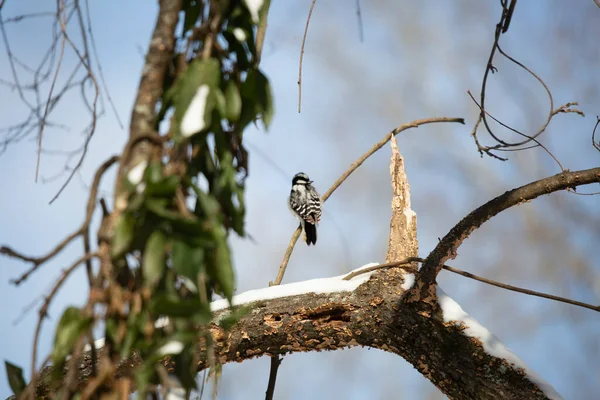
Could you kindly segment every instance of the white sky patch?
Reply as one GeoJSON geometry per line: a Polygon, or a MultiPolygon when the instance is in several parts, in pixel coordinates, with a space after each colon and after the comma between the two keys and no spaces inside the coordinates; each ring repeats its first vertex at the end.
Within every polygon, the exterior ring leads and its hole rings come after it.
{"type": "MultiPolygon", "coordinates": [[[[375,271],[371,271],[357,276],[347,281],[342,279],[349,274],[348,273],[334,277],[315,279],[298,282],[248,291],[235,296],[232,301],[234,305],[246,304],[258,301],[294,296],[309,293],[322,294],[340,292],[353,291],[360,285],[368,280],[375,271]]],[[[218,311],[228,308],[228,303],[226,299],[222,299],[211,302],[211,311],[218,311]]],[[[378,263],[369,263],[351,272],[357,271],[371,266],[378,265],[378,263]]]]}
{"type": "Polygon", "coordinates": [[[148,165],[148,161],[142,161],[128,171],[127,177],[130,183],[134,185],[138,185],[142,180],[144,175],[144,173],[148,165]]]}
{"type": "Polygon", "coordinates": [[[264,1],[265,0],[245,0],[244,2],[249,10],[254,23],[258,23],[259,21],[259,12],[263,5],[264,1]]]}
{"type": "Polygon", "coordinates": [[[438,286],[437,291],[438,300],[443,314],[444,323],[454,321],[462,324],[467,328],[463,331],[466,336],[480,340],[485,351],[492,356],[505,359],[516,368],[520,368],[524,370],[530,380],[538,386],[550,400],[564,400],[551,385],[530,369],[527,366],[521,359],[503,344],[499,339],[463,310],[460,305],[452,299],[438,286]]]}
{"type": "Polygon", "coordinates": [[[412,273],[406,273],[402,276],[404,277],[404,282],[401,286],[401,287],[404,291],[408,291],[414,285],[415,279],[415,275],[412,273]]]}
{"type": "Polygon", "coordinates": [[[184,115],[180,127],[181,133],[184,137],[188,137],[200,131],[205,128],[205,111],[207,99],[210,90],[208,85],[201,85],[197,90],[184,115]]]}
{"type": "Polygon", "coordinates": [[[243,29],[242,29],[238,27],[233,29],[233,34],[237,40],[241,42],[245,41],[247,36],[243,29]]]}

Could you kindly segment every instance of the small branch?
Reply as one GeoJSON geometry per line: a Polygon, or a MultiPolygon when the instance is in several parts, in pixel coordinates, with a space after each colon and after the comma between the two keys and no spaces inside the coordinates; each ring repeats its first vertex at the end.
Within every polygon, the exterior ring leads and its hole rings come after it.
{"type": "Polygon", "coordinates": [[[156,150],[156,141],[151,139],[152,144],[137,141],[135,146],[131,143],[140,137],[149,138],[157,135],[154,129],[156,105],[161,96],[164,78],[175,46],[175,29],[178,23],[182,0],[159,0],[159,12],[146,58],[131,118],[129,140],[124,151],[117,175],[115,186],[115,220],[122,209],[127,203],[125,195],[121,189],[122,179],[126,172],[133,166],[143,160],[148,160],[156,150]]]}
{"type": "Polygon", "coordinates": [[[17,279],[10,281],[17,286],[24,281],[42,265],[62,251],[66,246],[79,236],[84,235],[89,230],[89,226],[96,206],[96,200],[102,176],[113,164],[119,160],[119,156],[112,156],[101,165],[97,170],[92,183],[88,200],[85,219],[82,225],[74,232],[61,241],[53,250],[43,257],[31,257],[17,252],[8,247],[4,246],[0,247],[0,253],[10,257],[19,259],[23,261],[32,263],[34,265],[17,279]]]}
{"type": "Polygon", "coordinates": [[[301,234],[302,228],[299,226],[293,234],[291,238],[288,246],[285,253],[276,278],[272,285],[279,285],[281,282],[285,273],[288,264],[295,245],[301,234]]]}
{"type": "Polygon", "coordinates": [[[600,141],[597,143],[596,144],[595,138],[596,130],[598,126],[600,123],[600,117],[597,116],[597,121],[595,125],[592,134],[592,138],[591,136],[593,147],[596,148],[599,152],[600,150],[600,141]]]}
{"type": "Polygon", "coordinates": [[[302,112],[301,111],[302,84],[302,73],[303,59],[306,40],[309,24],[316,1],[317,0],[312,0],[312,1],[307,19],[303,36],[301,48],[299,65],[298,86],[298,113],[302,112]]]}
{"type": "Polygon", "coordinates": [[[52,289],[50,293],[45,299],[44,303],[39,310],[39,316],[34,335],[32,355],[31,371],[32,377],[30,384],[32,387],[36,387],[37,373],[36,367],[37,359],[37,353],[39,338],[43,321],[47,314],[47,312],[51,302],[58,291],[73,271],[82,263],[86,262],[86,261],[98,256],[98,253],[88,253],[76,261],[69,267],[65,270],[52,289]]]}
{"type": "Polygon", "coordinates": [[[357,276],[370,272],[382,269],[385,269],[393,267],[399,267],[405,270],[413,273],[418,270],[410,265],[410,264],[414,262],[423,262],[423,259],[418,257],[408,257],[403,260],[385,263],[361,269],[350,273],[342,279],[348,281],[352,279],[357,276]]]}
{"type": "Polygon", "coordinates": [[[274,392],[276,381],[278,369],[282,361],[282,359],[277,356],[272,356],[271,359],[269,379],[268,386],[266,393],[265,400],[273,400],[274,392]]]}
{"type": "MultiPolygon", "coordinates": [[[[323,204],[345,180],[373,154],[384,146],[392,137],[405,130],[412,128],[416,128],[422,125],[433,123],[447,122],[464,124],[464,118],[436,117],[438,118],[430,118],[412,121],[412,122],[398,126],[391,131],[381,140],[365,153],[356,161],[341,175],[321,198],[323,204]]],[[[277,277],[276,282],[282,280],[294,247],[301,233],[301,229],[299,226],[293,234],[281,264],[277,277]]]]}
{"type": "Polygon", "coordinates": [[[438,274],[446,260],[455,258],[457,254],[457,249],[470,234],[484,223],[501,212],[507,209],[534,199],[542,195],[600,181],[600,167],[586,170],[570,172],[566,171],[553,176],[539,180],[506,192],[476,209],[464,218],[447,233],[425,260],[419,274],[413,293],[409,298],[409,302],[414,302],[422,300],[433,305],[435,297],[434,285],[438,274]]]}
{"type": "MultiPolygon", "coordinates": [[[[442,268],[448,271],[489,285],[520,293],[564,303],[600,312],[600,306],[596,306],[586,303],[562,297],[522,288],[481,277],[465,271],[443,264],[442,268]]],[[[345,276],[342,280],[350,280],[362,274],[378,270],[396,267],[402,268],[406,271],[413,273],[418,271],[409,264],[416,262],[423,263],[425,259],[418,257],[408,257],[400,261],[385,263],[354,271],[345,276]]]]}
{"type": "Polygon", "coordinates": [[[62,32],[63,32],[59,57],[53,79],[52,79],[48,95],[48,99],[44,108],[44,114],[40,121],[40,125],[38,137],[38,144],[35,177],[36,184],[38,180],[40,163],[42,150],[42,141],[45,124],[48,114],[55,85],[57,81],[63,59],[66,41],[66,37],[64,33],[66,29],[65,23],[61,15],[65,13],[65,4],[59,1],[57,5],[57,19],[60,23],[62,32]]]}
{"type": "Polygon", "coordinates": [[[363,26],[361,10],[360,4],[360,0],[356,0],[356,12],[358,25],[359,33],[359,39],[361,43],[364,41],[364,37],[363,26]]]}
{"type": "Polygon", "coordinates": [[[349,167],[322,197],[322,201],[326,201],[333,193],[363,162],[387,143],[391,138],[399,133],[411,128],[416,128],[422,125],[433,123],[441,123],[445,122],[465,124],[463,117],[462,118],[437,117],[439,118],[429,118],[412,121],[412,122],[398,126],[391,131],[349,167]]]}
{"type": "Polygon", "coordinates": [[[518,287],[481,277],[462,270],[445,265],[443,265],[443,269],[454,273],[477,281],[508,290],[537,297],[539,297],[580,307],[585,308],[598,312],[600,312],[600,306],[594,306],[590,304],[577,301],[562,297],[544,293],[518,287]]]}

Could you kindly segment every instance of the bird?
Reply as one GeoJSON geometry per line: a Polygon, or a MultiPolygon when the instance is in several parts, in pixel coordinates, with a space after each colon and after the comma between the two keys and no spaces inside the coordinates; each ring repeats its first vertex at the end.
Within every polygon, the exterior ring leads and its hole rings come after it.
{"type": "Polygon", "coordinates": [[[292,212],[299,220],[302,228],[305,234],[305,239],[308,246],[316,244],[317,240],[317,225],[320,221],[322,210],[322,205],[320,197],[313,185],[307,174],[300,172],[293,177],[291,190],[288,202],[289,207],[292,212]]]}

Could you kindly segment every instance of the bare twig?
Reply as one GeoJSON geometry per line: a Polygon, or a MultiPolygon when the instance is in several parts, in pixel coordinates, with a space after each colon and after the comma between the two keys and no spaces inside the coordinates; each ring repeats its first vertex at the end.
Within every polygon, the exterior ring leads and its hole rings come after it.
{"type": "Polygon", "coordinates": [[[403,260],[385,263],[361,269],[350,273],[343,278],[343,280],[350,280],[357,276],[370,272],[382,269],[385,269],[393,267],[398,267],[410,272],[413,273],[417,271],[414,267],[409,264],[416,262],[423,262],[423,259],[418,257],[408,257],[403,260]]]}
{"type": "Polygon", "coordinates": [[[476,100],[470,91],[466,93],[468,93],[474,103],[480,108],[480,112],[482,112],[491,118],[496,122],[502,126],[536,143],[536,147],[541,147],[546,153],[550,155],[552,159],[556,162],[559,167],[561,171],[565,171],[562,165],[558,159],[550,150],[534,137],[525,134],[513,128],[499,120],[488,112],[487,110],[483,109],[479,103],[476,100]]]}
{"type": "Polygon", "coordinates": [[[85,0],[86,12],[87,25],[90,42],[92,49],[95,58],[99,76],[105,93],[106,93],[107,99],[110,105],[115,116],[115,118],[120,128],[123,129],[124,127],[111,96],[103,74],[103,71],[99,56],[98,55],[93,32],[91,22],[89,7],[89,0],[85,0]]]}
{"type": "MultiPolygon", "coordinates": [[[[411,128],[415,128],[425,124],[447,122],[464,124],[464,118],[437,117],[438,118],[430,118],[412,121],[412,122],[398,126],[391,131],[356,161],[341,175],[321,198],[324,203],[333,193],[357,168],[361,166],[364,161],[381,148],[394,136],[403,131],[411,128]]],[[[276,281],[280,283],[283,278],[286,269],[294,247],[301,233],[301,229],[299,226],[292,236],[279,269],[276,281]]]]}
{"type": "MultiPolygon", "coordinates": [[[[589,309],[595,311],[600,312],[600,306],[596,306],[586,303],[562,297],[544,293],[506,284],[496,281],[478,276],[473,274],[447,265],[442,265],[443,269],[456,274],[484,283],[511,291],[551,300],[589,309]]],[[[410,272],[416,272],[416,269],[409,265],[414,262],[424,263],[425,259],[418,257],[409,257],[400,261],[381,264],[354,271],[345,276],[342,280],[350,280],[355,277],[365,273],[388,268],[397,267],[404,269],[410,272]]]]}
{"type": "Polygon", "coordinates": [[[447,122],[464,124],[464,118],[436,117],[438,118],[429,118],[412,121],[412,122],[398,126],[391,131],[349,167],[322,197],[323,202],[327,200],[333,193],[364,161],[381,148],[394,136],[401,132],[411,128],[416,128],[422,125],[433,123],[442,123],[447,122]]]}
{"type": "Polygon", "coordinates": [[[270,371],[268,385],[265,398],[267,400],[271,400],[273,399],[276,381],[278,369],[282,361],[282,359],[278,356],[272,356],[271,358],[270,371]]]}
{"type": "Polygon", "coordinates": [[[302,112],[301,111],[302,85],[302,73],[303,59],[306,40],[309,25],[312,14],[316,1],[317,0],[312,0],[307,19],[304,32],[301,46],[299,66],[298,82],[298,113],[302,112]]]}
{"type": "Polygon", "coordinates": [[[30,385],[35,388],[37,377],[37,371],[36,367],[37,359],[37,352],[39,337],[44,318],[46,317],[49,306],[54,297],[69,276],[80,264],[85,262],[88,260],[98,256],[98,253],[87,253],[76,261],[69,267],[63,271],[63,273],[52,289],[48,296],[45,299],[44,303],[39,311],[39,316],[34,335],[32,355],[31,370],[32,377],[31,380],[30,385]]]}
{"type": "Polygon", "coordinates": [[[591,136],[593,146],[599,151],[600,151],[600,141],[597,143],[595,140],[596,129],[600,123],[600,117],[597,116],[597,121],[595,125],[592,134],[592,138],[591,136]]]}
{"type": "MultiPolygon", "coordinates": [[[[581,171],[565,171],[553,176],[536,181],[506,192],[481,206],[469,214],[451,229],[440,241],[433,251],[426,258],[418,275],[418,283],[407,301],[412,302],[428,299],[435,299],[434,286],[436,277],[446,260],[455,258],[457,254],[457,249],[468,236],[485,222],[506,209],[527,202],[545,194],[576,187],[600,181],[600,167],[581,171]]],[[[426,300],[427,304],[432,301],[426,300]]]]}
{"type": "MultiPolygon", "coordinates": [[[[48,95],[48,99],[45,107],[43,116],[40,122],[40,126],[38,140],[38,146],[35,177],[35,182],[38,181],[39,170],[42,148],[42,141],[45,122],[48,116],[48,113],[53,91],[59,74],[63,59],[66,41],[66,37],[63,35],[61,42],[61,47],[58,62],[53,79],[52,80],[48,95]]],[[[60,23],[64,33],[65,29],[65,23],[61,14],[65,14],[64,3],[59,1],[59,9],[57,9],[57,19],[60,23]]]]}
{"type": "Polygon", "coordinates": [[[70,243],[76,238],[88,231],[92,216],[96,206],[96,200],[101,179],[104,174],[115,162],[119,160],[119,156],[113,156],[103,163],[97,170],[91,187],[86,210],[86,215],[83,223],[79,228],[60,242],[54,249],[44,256],[40,257],[31,257],[15,251],[8,247],[4,246],[0,247],[0,253],[23,261],[33,263],[32,267],[17,279],[10,281],[17,286],[24,281],[43,264],[58,254],[70,243]]]}
{"type": "Polygon", "coordinates": [[[358,24],[359,34],[359,38],[360,42],[364,42],[364,36],[363,27],[362,16],[361,11],[360,0],[356,0],[356,12],[358,24]]]}

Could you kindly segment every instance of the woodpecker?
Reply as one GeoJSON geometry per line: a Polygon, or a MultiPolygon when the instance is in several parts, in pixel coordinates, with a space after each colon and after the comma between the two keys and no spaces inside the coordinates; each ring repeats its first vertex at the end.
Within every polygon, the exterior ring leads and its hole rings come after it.
{"type": "Polygon", "coordinates": [[[320,196],[312,185],[313,183],[305,173],[300,172],[295,175],[292,180],[292,186],[288,202],[289,208],[299,220],[302,228],[304,232],[307,245],[316,244],[317,238],[317,233],[316,226],[319,222],[322,214],[321,205],[322,207],[320,196]]]}

